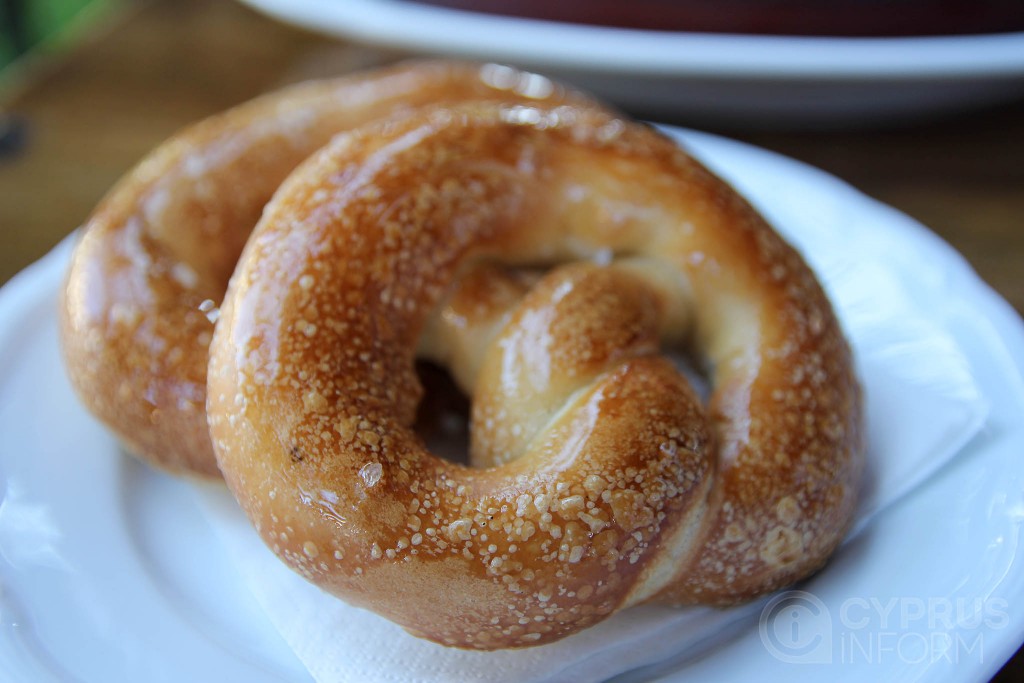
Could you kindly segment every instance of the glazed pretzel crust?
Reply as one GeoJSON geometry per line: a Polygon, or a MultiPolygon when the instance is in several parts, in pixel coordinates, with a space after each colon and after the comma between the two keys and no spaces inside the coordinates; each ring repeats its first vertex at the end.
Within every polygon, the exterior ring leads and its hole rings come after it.
{"type": "Polygon", "coordinates": [[[639,601],[728,604],[787,585],[820,567],[840,541],[853,513],[862,464],[861,402],[850,353],[827,299],[803,260],[731,189],[661,134],[593,107],[503,103],[424,110],[340,135],[291,175],[268,206],[233,275],[211,349],[208,413],[217,459],[226,481],[267,544],[293,568],[331,593],[395,620],[415,634],[449,645],[482,649],[535,645],[567,636],[639,601]],[[423,393],[413,365],[417,356],[445,363],[472,399],[472,468],[430,454],[411,426],[423,393]],[[660,346],[686,348],[709,373],[711,389],[705,406],[660,346]]]}
{"type": "Polygon", "coordinates": [[[219,478],[206,423],[205,407],[208,348],[221,299],[240,252],[264,207],[288,173],[340,131],[423,105],[482,99],[509,101],[583,101],[545,78],[499,66],[427,60],[338,79],[297,85],[266,95],[186,129],[151,153],[110,192],[87,222],[73,256],[61,308],[62,349],[72,383],[85,405],[114,431],[130,451],[164,470],[219,478]]]}

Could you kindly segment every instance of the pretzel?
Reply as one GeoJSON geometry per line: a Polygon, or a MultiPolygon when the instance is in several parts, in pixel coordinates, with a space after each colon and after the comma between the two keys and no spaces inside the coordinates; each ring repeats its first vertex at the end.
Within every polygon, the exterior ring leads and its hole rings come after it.
{"type": "Polygon", "coordinates": [[[852,517],[863,461],[860,393],[847,344],[824,293],[806,264],[737,193],[658,132],[593,107],[491,103],[424,110],[341,134],[288,177],[247,244],[229,288],[211,348],[208,413],[216,455],[225,480],[267,545],[297,572],[334,595],[390,618],[414,634],[451,646],[486,650],[547,644],[638,603],[732,604],[787,585],[818,569],[838,545],[852,517]],[[471,467],[429,453],[412,426],[423,393],[414,366],[417,357],[440,362],[471,397],[471,467]],[[682,351],[707,373],[710,394],[704,401],[662,349],[682,351]]]}
{"type": "Polygon", "coordinates": [[[63,353],[72,383],[85,405],[113,430],[132,453],[166,470],[206,477],[219,477],[207,428],[205,411],[208,346],[223,294],[242,248],[265,205],[290,171],[338,132],[399,111],[430,104],[480,99],[525,102],[583,100],[542,77],[501,66],[438,61],[413,63],[339,79],[301,84],[275,92],[199,123],[160,146],[127,175],[101,203],[82,230],[65,287],[61,321],[63,353]]]}

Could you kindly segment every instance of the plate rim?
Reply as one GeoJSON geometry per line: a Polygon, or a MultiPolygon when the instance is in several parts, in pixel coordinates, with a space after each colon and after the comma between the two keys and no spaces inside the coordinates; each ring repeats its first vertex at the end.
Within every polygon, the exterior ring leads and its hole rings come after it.
{"type": "Polygon", "coordinates": [[[660,77],[713,77],[717,79],[829,81],[885,80],[958,80],[981,77],[1008,79],[1024,75],[1024,32],[967,35],[884,38],[842,38],[699,33],[624,29],[502,16],[393,0],[238,0],[247,6],[283,21],[312,30],[387,47],[518,62],[525,65],[544,65],[548,68],[660,77]]]}

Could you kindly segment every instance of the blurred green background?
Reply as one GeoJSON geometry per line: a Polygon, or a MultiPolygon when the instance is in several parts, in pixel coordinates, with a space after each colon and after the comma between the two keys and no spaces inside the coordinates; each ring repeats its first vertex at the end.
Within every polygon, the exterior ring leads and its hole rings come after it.
{"type": "Polygon", "coordinates": [[[0,70],[3,70],[25,54],[52,49],[69,39],[91,21],[104,14],[115,5],[122,4],[122,0],[0,0],[0,70]]]}

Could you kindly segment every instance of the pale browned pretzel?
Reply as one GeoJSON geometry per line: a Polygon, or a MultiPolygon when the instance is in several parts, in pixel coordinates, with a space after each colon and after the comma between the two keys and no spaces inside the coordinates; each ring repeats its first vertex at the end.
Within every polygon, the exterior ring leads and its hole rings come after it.
{"type": "Polygon", "coordinates": [[[302,84],[273,93],[199,123],[176,136],[149,155],[111,191],[85,225],[70,268],[62,309],[62,347],[71,379],[85,405],[114,430],[131,451],[166,470],[219,477],[208,434],[205,411],[207,350],[221,298],[242,248],[265,205],[289,171],[338,132],[390,114],[428,104],[483,99],[524,102],[582,100],[542,77],[499,66],[436,61],[414,63],[334,80],[302,84]]]}
{"type": "Polygon", "coordinates": [[[853,512],[862,464],[861,402],[848,347],[826,298],[804,261],[733,190],[659,133],[593,107],[494,103],[421,111],[342,134],[289,177],[268,207],[245,249],[228,290],[211,349],[208,409],[213,442],[225,479],[267,544],[295,570],[331,593],[393,619],[417,635],[458,647],[489,649],[544,644],[583,629],[622,608],[645,601],[722,604],[743,600],[788,584],[819,568],[840,541],[853,512]],[[411,426],[423,392],[413,367],[417,355],[445,363],[472,398],[472,452],[475,468],[432,456],[411,426]],[[711,392],[705,406],[661,347],[684,348],[707,369],[711,392]]]}

